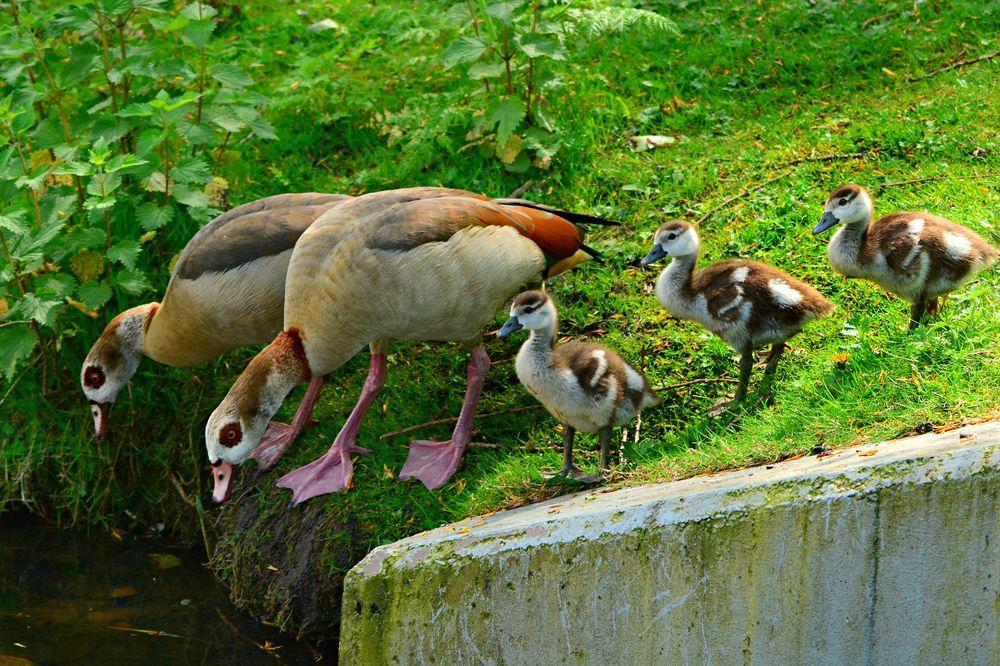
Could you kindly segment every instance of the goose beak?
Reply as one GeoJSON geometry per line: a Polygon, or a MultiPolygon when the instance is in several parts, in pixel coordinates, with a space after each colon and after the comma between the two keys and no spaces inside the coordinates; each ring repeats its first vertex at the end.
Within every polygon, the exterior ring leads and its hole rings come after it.
{"type": "Polygon", "coordinates": [[[106,429],[111,403],[98,403],[92,400],[90,404],[94,423],[95,432],[97,437],[105,437],[106,429]]]}
{"type": "Polygon", "coordinates": [[[640,261],[640,265],[647,265],[656,262],[668,255],[658,243],[647,255],[645,258],[640,261]]]}
{"type": "Polygon", "coordinates": [[[225,461],[220,461],[213,466],[212,473],[214,482],[213,499],[216,504],[222,504],[226,502],[230,495],[235,470],[233,464],[225,461]]]}
{"type": "Polygon", "coordinates": [[[813,234],[819,234],[840,222],[831,212],[825,212],[820,222],[812,231],[813,234]]]}
{"type": "Polygon", "coordinates": [[[503,338],[523,328],[522,324],[518,320],[516,316],[511,316],[497,333],[497,336],[503,338]]]}

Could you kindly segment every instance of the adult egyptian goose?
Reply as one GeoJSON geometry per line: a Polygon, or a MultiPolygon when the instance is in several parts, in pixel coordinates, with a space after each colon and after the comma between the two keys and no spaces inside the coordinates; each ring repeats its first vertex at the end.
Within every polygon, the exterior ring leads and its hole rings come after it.
{"type": "Polygon", "coordinates": [[[698,234],[691,224],[681,221],[670,221],[661,226],[655,235],[653,248],[641,262],[644,266],[667,256],[673,259],[668,267],[661,272],[656,284],[656,295],[665,309],[678,318],[696,321],[723,340],[741,354],[739,383],[734,402],[739,402],[745,397],[754,360],[753,349],[770,343],[771,349],[765,363],[765,374],[772,374],[788,340],[813,319],[829,315],[835,307],[812,287],[771,266],[750,260],[734,259],[720,261],[695,272],[700,245],[698,234]]]}
{"type": "Polygon", "coordinates": [[[206,445],[215,473],[215,499],[222,502],[228,494],[234,467],[255,451],[268,420],[296,384],[334,371],[367,345],[373,345],[369,375],[357,404],[325,456],[280,478],[278,485],[293,490],[293,506],[311,497],[348,488],[353,471],[350,454],[366,452],[355,444],[361,420],[386,378],[386,350],[390,340],[460,341],[472,349],[465,400],[451,440],[445,442],[413,441],[400,478],[418,478],[430,489],[441,487],[455,472],[471,435],[472,419],[490,360],[479,343],[481,332],[504,302],[526,284],[560,272],[591,257],[574,223],[605,221],[520,200],[495,200],[463,190],[425,187],[376,192],[355,198],[328,212],[303,234],[293,253],[287,280],[283,332],[253,360],[206,423],[206,445]]]}
{"type": "MultiPolygon", "coordinates": [[[[105,435],[110,406],[135,372],[143,355],[168,366],[183,367],[198,365],[238,347],[269,342],[281,330],[285,277],[292,249],[299,237],[320,215],[350,198],[340,194],[303,193],[278,195],[247,203],[222,214],[203,228],[188,242],[175,265],[164,297],[161,303],[148,303],[122,312],[109,323],[86,357],[81,374],[81,386],[91,405],[97,436],[105,435]]],[[[273,423],[267,441],[278,448],[265,447],[261,452],[261,465],[273,464],[282,449],[305,426],[322,383],[318,380],[310,386],[291,427],[273,423]]]]}
{"type": "Polygon", "coordinates": [[[828,246],[828,257],[835,271],[847,277],[871,280],[911,304],[909,329],[915,328],[925,312],[935,316],[939,311],[938,298],[956,289],[996,262],[1000,253],[977,234],[965,227],[942,217],[923,212],[898,212],[889,214],[872,223],[873,205],[870,193],[858,184],[837,188],[826,201],[823,217],[812,233],[818,234],[837,224],[843,225],[834,235],[828,246]]]}
{"type": "Polygon", "coordinates": [[[563,468],[556,475],[587,482],[599,481],[608,467],[612,428],[629,422],[644,408],[658,401],[648,381],[612,350],[602,345],[585,342],[571,342],[555,346],[557,327],[557,309],[551,298],[542,291],[528,291],[516,297],[510,309],[510,317],[498,332],[500,338],[523,328],[530,330],[531,334],[518,353],[515,366],[518,378],[528,391],[555,417],[563,424],[563,468]],[[582,474],[573,462],[573,444],[576,430],[600,434],[601,456],[598,474],[582,474]]]}

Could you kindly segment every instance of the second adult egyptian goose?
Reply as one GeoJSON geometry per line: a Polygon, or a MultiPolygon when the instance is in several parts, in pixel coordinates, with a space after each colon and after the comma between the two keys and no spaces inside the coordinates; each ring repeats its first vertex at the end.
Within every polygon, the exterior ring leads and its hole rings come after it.
{"type": "Polygon", "coordinates": [[[495,200],[466,191],[426,187],[370,193],[347,202],[324,215],[300,238],[289,266],[283,332],[251,362],[205,425],[208,456],[216,471],[216,500],[226,498],[234,467],[253,453],[270,418],[295,384],[334,371],[367,345],[374,344],[369,375],[356,406],[325,456],[281,478],[277,485],[293,489],[293,505],[314,496],[347,488],[353,472],[350,454],[364,451],[355,442],[362,418],[386,379],[386,349],[390,340],[458,340],[472,349],[466,396],[451,440],[445,442],[413,441],[400,478],[418,478],[430,489],[441,487],[455,472],[470,438],[473,416],[490,360],[479,341],[483,327],[491,321],[500,305],[525,285],[558,273],[590,257],[575,223],[605,221],[520,200],[495,200]]]}
{"type": "Polygon", "coordinates": [[[654,291],[665,309],[678,318],[697,321],[741,354],[739,383],[734,402],[739,402],[745,397],[754,360],[753,350],[761,345],[771,344],[764,372],[772,374],[789,338],[795,335],[811,320],[831,314],[835,306],[812,287],[771,266],[750,260],[732,259],[717,262],[695,272],[700,245],[699,237],[693,225],[682,221],[671,221],[661,226],[655,235],[653,248],[641,263],[645,265],[669,256],[674,260],[661,272],[654,291]]]}
{"type": "MultiPolygon", "coordinates": [[[[304,231],[323,213],[351,198],[341,194],[297,193],[269,197],[244,204],[217,217],[193,236],[177,259],[163,301],[144,304],[120,313],[108,324],[87,355],[81,371],[81,386],[90,402],[97,436],[104,436],[111,405],[134,374],[143,355],[168,366],[185,367],[203,363],[240,346],[270,342],[282,327],[285,277],[293,246],[304,231]]],[[[268,446],[261,451],[261,465],[273,464],[281,447],[291,441],[307,422],[322,382],[317,379],[309,388],[291,427],[275,423],[269,429],[268,446]]]]}
{"type": "Polygon", "coordinates": [[[818,234],[838,224],[843,225],[828,243],[828,257],[835,271],[847,277],[868,279],[910,303],[910,329],[916,328],[925,312],[935,316],[939,311],[938,298],[944,296],[970,280],[980,271],[993,265],[1000,253],[977,234],[963,226],[945,218],[923,212],[898,212],[889,214],[872,223],[873,205],[870,193],[859,185],[846,185],[835,190],[826,201],[823,217],[812,233],[818,234]]]}
{"type": "Polygon", "coordinates": [[[532,333],[518,353],[515,366],[518,378],[528,391],[545,406],[547,410],[563,424],[563,467],[557,475],[587,482],[598,481],[608,468],[612,428],[627,423],[643,409],[655,403],[657,398],[648,381],[612,350],[602,345],[586,342],[572,342],[555,345],[558,313],[552,299],[543,292],[535,290],[520,294],[511,304],[510,317],[497,334],[502,338],[524,327],[532,333]],[[573,460],[573,445],[576,430],[600,434],[601,455],[598,474],[582,474],[573,460]]]}

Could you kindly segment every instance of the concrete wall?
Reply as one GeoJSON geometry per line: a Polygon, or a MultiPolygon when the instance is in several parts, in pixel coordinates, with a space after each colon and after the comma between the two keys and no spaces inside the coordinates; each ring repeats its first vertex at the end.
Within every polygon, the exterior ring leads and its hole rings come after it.
{"type": "Polygon", "coordinates": [[[822,458],[808,457],[771,466],[605,493],[595,490],[488,517],[470,519],[376,549],[346,576],[342,615],[341,664],[724,664],[883,665],[1000,664],[1000,424],[988,423],[944,433],[848,449],[822,458]]]}

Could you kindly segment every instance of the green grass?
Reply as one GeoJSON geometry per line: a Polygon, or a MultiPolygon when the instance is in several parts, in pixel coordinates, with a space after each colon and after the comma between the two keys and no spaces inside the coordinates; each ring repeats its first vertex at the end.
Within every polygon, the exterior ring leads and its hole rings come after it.
{"type": "MultiPolygon", "coordinates": [[[[843,280],[826,263],[825,240],[810,236],[829,190],[848,181],[866,185],[876,194],[876,210],[927,209],[984,232],[998,229],[1000,190],[996,59],[910,83],[905,78],[999,48],[1000,5],[977,2],[712,2],[647,2],[678,22],[680,36],[607,39],[584,48],[545,95],[566,136],[552,169],[511,175],[484,149],[461,150],[469,115],[483,104],[478,90],[457,71],[444,72],[433,57],[454,33],[425,2],[342,2],[286,6],[235,13],[223,28],[223,55],[251,68],[260,90],[274,99],[269,116],[282,140],[262,146],[232,173],[234,204],[282,191],[365,191],[415,185],[448,185],[502,196],[531,179],[525,198],[621,220],[619,228],[594,230],[589,242],[606,254],[605,265],[586,265],[549,286],[561,309],[561,334],[572,338],[586,331],[644,369],[655,386],[737,375],[736,355],[696,325],[668,318],[650,291],[657,272],[629,267],[649,247],[653,231],[667,218],[697,219],[739,192],[785,173],[784,177],[729,204],[702,222],[703,262],[738,256],[769,262],[814,285],[839,306],[835,314],[796,337],[775,376],[775,401],[710,420],[706,410],[730,385],[705,384],[661,392],[662,403],[644,413],[637,442],[632,429],[612,482],[631,484],[773,461],[814,449],[911,433],[918,423],[944,424],[996,414],[1000,381],[1000,273],[993,271],[949,299],[942,318],[911,334],[905,330],[908,307],[869,283],[843,280]],[[632,153],[626,139],[636,134],[673,134],[680,142],[654,152],[632,153]],[[327,16],[339,22],[345,32],[305,33],[305,26],[327,16]],[[388,112],[408,131],[390,146],[388,112]],[[858,152],[861,158],[792,162],[796,159],[858,152]],[[830,358],[850,354],[841,368],[830,358]]],[[[148,524],[161,519],[190,534],[194,512],[180,496],[207,498],[209,477],[202,439],[203,422],[254,353],[244,350],[192,373],[145,362],[113,411],[110,439],[95,443],[75,373],[100,326],[96,323],[65,340],[58,391],[39,400],[39,378],[30,372],[2,398],[0,501],[25,501],[64,520],[103,522],[148,524]]],[[[478,419],[473,447],[453,483],[438,492],[392,481],[406,457],[407,436],[378,439],[384,433],[459,412],[468,356],[457,344],[394,344],[386,387],[363,424],[359,443],[373,452],[358,462],[351,492],[319,499],[331,517],[353,515],[370,547],[465,516],[544,498],[575,487],[543,482],[539,473],[559,466],[557,422],[541,410],[478,419]]],[[[256,480],[263,492],[245,499],[273,512],[289,498],[272,480],[323,453],[353,405],[368,367],[363,354],[332,375],[315,414],[322,424],[305,434],[275,470],[256,480]]],[[[513,358],[522,339],[486,341],[493,363],[480,408],[481,414],[534,404],[513,373],[513,358]]],[[[595,439],[581,436],[577,451],[582,465],[596,467],[595,439]]],[[[450,424],[413,432],[419,438],[447,438],[450,424]]],[[[304,386],[288,399],[278,417],[290,419],[304,386]]],[[[254,484],[250,463],[235,497],[254,484]]]]}

